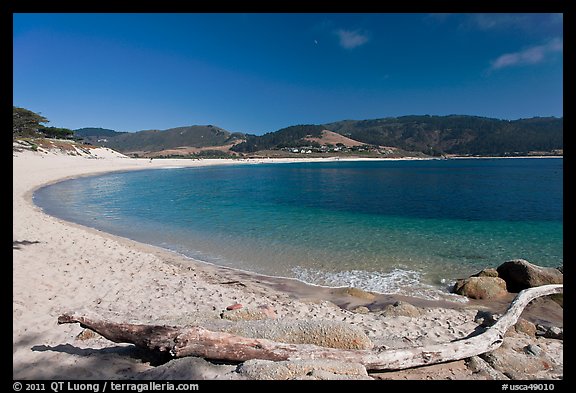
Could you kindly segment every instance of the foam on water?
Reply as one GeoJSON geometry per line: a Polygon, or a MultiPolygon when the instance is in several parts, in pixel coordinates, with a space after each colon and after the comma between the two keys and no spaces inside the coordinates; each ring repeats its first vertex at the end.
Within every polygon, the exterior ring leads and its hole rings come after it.
{"type": "Polygon", "coordinates": [[[291,269],[297,279],[301,281],[335,287],[347,286],[360,288],[369,291],[384,293],[398,293],[403,289],[419,286],[421,282],[421,273],[414,271],[401,269],[397,268],[388,273],[376,272],[371,272],[363,270],[358,270],[331,272],[297,266],[291,269]]]}
{"type": "Polygon", "coordinates": [[[450,296],[451,300],[460,301],[467,301],[459,296],[451,296],[447,292],[436,286],[426,284],[422,282],[422,273],[417,271],[395,268],[391,271],[386,273],[374,271],[358,270],[331,272],[297,266],[291,269],[295,277],[301,281],[308,283],[330,287],[353,287],[376,293],[385,294],[400,294],[414,296],[426,299],[437,300],[450,296]]]}

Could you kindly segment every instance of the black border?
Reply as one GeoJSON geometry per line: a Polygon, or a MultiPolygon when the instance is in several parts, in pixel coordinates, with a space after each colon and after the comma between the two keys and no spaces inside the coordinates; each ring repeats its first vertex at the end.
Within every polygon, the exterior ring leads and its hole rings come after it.
{"type": "MultiPolygon", "coordinates": [[[[8,0],[0,2],[0,28],[3,36],[0,45],[3,51],[2,61],[7,63],[13,58],[6,53],[13,54],[13,13],[184,13],[188,12],[201,13],[245,12],[256,13],[432,13],[440,12],[459,13],[493,12],[504,13],[564,13],[564,45],[565,49],[564,62],[564,75],[564,102],[564,128],[569,138],[564,147],[564,171],[564,203],[564,216],[567,223],[564,227],[564,259],[568,262],[564,268],[569,276],[573,276],[573,263],[568,243],[574,236],[569,220],[572,212],[571,201],[575,200],[570,180],[572,180],[571,133],[575,132],[572,117],[576,84],[573,80],[574,67],[574,14],[569,8],[570,0],[519,0],[491,1],[465,0],[455,1],[409,0],[391,3],[383,1],[325,2],[270,1],[266,3],[260,1],[200,2],[192,0],[169,0],[156,3],[133,2],[77,1],[18,1],[8,0]]],[[[479,387],[502,392],[505,384],[523,386],[542,383],[553,383],[556,391],[561,391],[567,381],[572,380],[572,364],[570,347],[573,341],[569,333],[564,343],[568,345],[567,355],[564,360],[565,379],[560,381],[487,381],[465,380],[450,381],[388,380],[380,382],[391,388],[408,388],[445,389],[451,385],[458,387],[479,387]]],[[[232,387],[268,390],[285,381],[197,381],[201,392],[211,388],[232,387]]],[[[315,388],[320,383],[326,387],[338,389],[354,389],[360,383],[369,383],[368,387],[380,387],[373,385],[379,381],[295,381],[289,384],[290,388],[315,388]]],[[[6,71],[0,84],[3,88],[2,97],[8,102],[9,88],[13,89],[13,80],[6,71]]],[[[569,286],[564,301],[569,310],[572,306],[572,291],[569,286]]],[[[2,107],[2,118],[8,122],[10,109],[7,102],[2,107]]],[[[49,390],[49,382],[28,380],[20,383],[44,383],[49,390]]],[[[80,381],[74,382],[98,383],[101,388],[104,381],[80,381]]],[[[572,326],[569,319],[564,326],[569,332],[572,326]]],[[[13,155],[7,151],[1,158],[8,159],[13,155]]],[[[4,69],[12,69],[12,62],[8,65],[4,69]]],[[[8,123],[4,132],[8,136],[8,123]]],[[[10,299],[5,295],[5,304],[10,299]]]]}
{"type": "Polygon", "coordinates": [[[475,0],[410,0],[390,2],[386,1],[363,0],[336,2],[274,0],[265,2],[251,0],[207,1],[167,0],[160,2],[134,2],[126,1],[122,2],[53,0],[51,1],[12,1],[10,5],[12,12],[37,12],[41,13],[64,12],[109,12],[124,13],[157,12],[167,13],[174,12],[209,12],[220,13],[224,12],[275,13],[389,13],[395,12],[410,13],[423,13],[446,12],[456,13],[497,12],[511,12],[515,13],[524,12],[564,12],[569,0],[505,0],[499,1],[487,0],[483,1],[475,0]]]}

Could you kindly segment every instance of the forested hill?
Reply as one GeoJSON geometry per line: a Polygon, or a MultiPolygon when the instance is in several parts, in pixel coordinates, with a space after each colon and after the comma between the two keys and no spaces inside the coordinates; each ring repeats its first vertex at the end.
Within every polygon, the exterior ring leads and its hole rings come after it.
{"type": "Polygon", "coordinates": [[[205,149],[214,146],[238,153],[252,153],[271,150],[291,150],[305,146],[318,149],[325,145],[373,145],[367,150],[388,147],[416,153],[437,156],[446,154],[488,156],[523,155],[536,152],[541,153],[551,152],[561,154],[563,147],[563,118],[547,117],[537,117],[512,121],[465,115],[435,116],[424,115],[364,120],[346,120],[325,124],[295,125],[259,136],[233,133],[212,125],[180,127],[162,131],[153,130],[128,133],[96,128],[76,130],[76,135],[91,143],[105,146],[123,152],[154,152],[186,146],[205,149]],[[336,143],[333,132],[342,135],[341,141],[346,140],[350,143],[336,143]]]}
{"type": "Polygon", "coordinates": [[[233,149],[239,152],[254,152],[259,150],[274,149],[301,145],[306,136],[316,137],[323,130],[329,130],[366,144],[399,148],[408,151],[415,151],[433,155],[447,154],[470,155],[494,155],[517,154],[536,151],[549,151],[563,149],[563,118],[533,118],[510,121],[490,118],[463,115],[431,116],[408,116],[367,120],[347,120],[321,125],[305,125],[293,126],[260,136],[248,135],[245,142],[237,145],[233,149]]]}
{"type": "Polygon", "coordinates": [[[83,128],[74,130],[75,135],[81,137],[111,137],[119,135],[125,132],[120,132],[109,129],[89,127],[83,128]]]}
{"type": "Polygon", "coordinates": [[[277,131],[268,133],[261,136],[250,135],[246,135],[246,140],[232,148],[233,151],[245,153],[246,152],[255,152],[260,150],[279,149],[289,147],[296,147],[311,144],[303,139],[307,137],[320,137],[325,127],[321,125],[297,125],[281,129],[277,131]]]}
{"type": "Polygon", "coordinates": [[[548,151],[563,149],[563,118],[549,117],[522,119],[512,121],[481,117],[460,115],[448,116],[408,116],[368,120],[346,120],[324,125],[327,129],[368,144],[397,147],[409,151],[419,151],[428,154],[501,155],[513,153],[524,153],[532,151],[548,151]]]}
{"type": "Polygon", "coordinates": [[[81,139],[84,143],[88,143],[98,145],[104,145],[107,140],[114,137],[124,134],[124,132],[120,132],[109,129],[89,127],[74,130],[74,135],[76,138],[81,139]]]}

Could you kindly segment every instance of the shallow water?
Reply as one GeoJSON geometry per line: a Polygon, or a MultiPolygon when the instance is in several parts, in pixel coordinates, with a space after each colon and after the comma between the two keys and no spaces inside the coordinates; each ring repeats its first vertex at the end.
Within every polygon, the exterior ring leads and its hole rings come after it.
{"type": "Polygon", "coordinates": [[[35,202],[50,214],[112,233],[170,249],[200,260],[264,274],[297,278],[313,284],[336,286],[350,285],[385,293],[399,293],[431,298],[446,290],[455,279],[472,274],[487,266],[495,267],[509,259],[522,258],[543,266],[557,266],[563,263],[563,238],[562,159],[456,159],[452,160],[370,161],[245,165],[160,169],[108,174],[66,181],[39,189],[34,196],[35,202]]]}

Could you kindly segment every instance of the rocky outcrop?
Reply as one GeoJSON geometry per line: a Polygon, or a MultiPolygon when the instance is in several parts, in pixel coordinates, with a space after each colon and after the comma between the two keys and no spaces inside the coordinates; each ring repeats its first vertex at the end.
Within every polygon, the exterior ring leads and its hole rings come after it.
{"type": "Polygon", "coordinates": [[[478,356],[489,364],[491,368],[511,379],[517,380],[539,379],[545,374],[549,379],[551,375],[555,375],[554,379],[561,378],[563,371],[561,359],[554,359],[547,354],[545,343],[538,345],[525,339],[515,339],[508,337],[509,344],[503,346],[493,351],[478,356]]]}
{"type": "Polygon", "coordinates": [[[454,286],[453,291],[455,293],[475,299],[492,299],[499,298],[507,294],[507,289],[506,282],[502,279],[498,277],[487,276],[473,277],[475,276],[464,279],[458,280],[454,286]]]}
{"type": "MultiPolygon", "coordinates": [[[[505,295],[509,292],[517,293],[524,289],[550,284],[563,284],[563,267],[553,268],[543,267],[535,265],[523,259],[517,259],[503,263],[497,268],[486,268],[468,278],[457,280],[452,289],[452,292],[475,299],[495,299],[505,295]]],[[[562,306],[563,294],[555,295],[554,300],[562,306]]]]}
{"type": "Polygon", "coordinates": [[[509,292],[518,292],[524,289],[550,284],[563,284],[563,274],[558,268],[550,268],[538,266],[522,259],[516,259],[504,263],[497,268],[498,276],[503,279],[506,283],[507,288],[509,292]]]}

